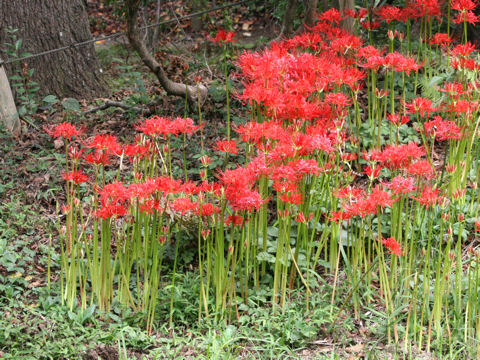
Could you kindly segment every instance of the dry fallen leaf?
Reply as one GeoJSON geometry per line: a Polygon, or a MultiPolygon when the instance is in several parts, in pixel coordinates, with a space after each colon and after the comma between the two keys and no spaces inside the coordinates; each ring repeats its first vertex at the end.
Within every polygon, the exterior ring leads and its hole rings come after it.
{"type": "Polygon", "coordinates": [[[55,139],[54,142],[54,148],[58,150],[59,149],[62,147],[63,147],[64,143],[63,140],[59,139],[55,139]]]}
{"type": "Polygon", "coordinates": [[[357,344],[352,346],[351,346],[345,349],[345,351],[353,353],[358,353],[364,350],[364,344],[357,344]]]}

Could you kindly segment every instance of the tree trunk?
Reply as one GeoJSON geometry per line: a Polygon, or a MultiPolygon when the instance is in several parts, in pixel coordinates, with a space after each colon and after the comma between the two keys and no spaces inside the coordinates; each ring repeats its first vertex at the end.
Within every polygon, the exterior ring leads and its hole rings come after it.
{"type": "Polygon", "coordinates": [[[12,134],[16,136],[20,135],[21,129],[21,125],[20,121],[11,91],[9,81],[6,74],[3,66],[0,66],[0,121],[12,134]]]}
{"type": "MultiPolygon", "coordinates": [[[[5,49],[5,43],[10,42],[4,30],[8,27],[18,29],[17,38],[24,40],[19,53],[29,52],[33,54],[70,45],[92,39],[89,26],[84,0],[9,0],[0,2],[0,21],[2,29],[0,29],[0,48],[5,49]]],[[[21,63],[9,64],[6,69],[8,75],[15,74],[14,67],[23,67],[23,63],[27,64],[28,68],[34,69],[32,80],[40,85],[39,95],[54,94],[61,97],[91,98],[105,94],[105,86],[100,76],[98,63],[93,43],[74,47],[54,53],[40,56],[26,60],[21,63]]]]}
{"type": "Polygon", "coordinates": [[[291,33],[293,29],[293,21],[294,21],[297,9],[297,0],[288,0],[288,2],[286,6],[285,13],[283,18],[282,27],[279,35],[278,38],[286,37],[290,36],[291,33]]]}
{"type": "Polygon", "coordinates": [[[306,4],[305,19],[305,25],[307,28],[311,28],[314,26],[317,19],[317,12],[318,0],[307,0],[306,4]]]}
{"type": "MultiPolygon", "coordinates": [[[[339,0],[339,9],[342,13],[345,9],[355,10],[355,0],[339,0]]],[[[342,25],[344,29],[351,33],[353,33],[354,27],[354,21],[351,17],[347,17],[342,21],[342,25]]]]}
{"type": "Polygon", "coordinates": [[[306,0],[305,3],[305,13],[304,22],[297,30],[295,34],[300,34],[311,29],[315,25],[317,18],[317,12],[318,0],[306,0]]]}

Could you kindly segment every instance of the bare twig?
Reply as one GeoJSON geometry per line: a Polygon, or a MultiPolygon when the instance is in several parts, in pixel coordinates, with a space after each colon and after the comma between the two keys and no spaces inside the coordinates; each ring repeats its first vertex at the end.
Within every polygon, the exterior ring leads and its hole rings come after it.
{"type": "Polygon", "coordinates": [[[141,107],[131,106],[118,101],[106,100],[104,104],[101,105],[85,111],[84,110],[83,115],[84,115],[92,113],[99,111],[104,110],[111,107],[116,107],[120,108],[124,110],[131,110],[142,113],[144,115],[149,115],[152,113],[150,109],[146,107],[141,107]]]}

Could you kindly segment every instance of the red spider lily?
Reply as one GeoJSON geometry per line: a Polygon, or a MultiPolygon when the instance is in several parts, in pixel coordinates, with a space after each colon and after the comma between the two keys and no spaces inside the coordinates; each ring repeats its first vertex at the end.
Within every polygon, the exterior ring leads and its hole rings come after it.
{"type": "Polygon", "coordinates": [[[273,188],[276,191],[280,193],[297,192],[299,192],[297,181],[300,177],[298,177],[298,179],[294,181],[289,181],[288,179],[282,178],[278,179],[274,179],[273,188]]]}
{"type": "Polygon", "coordinates": [[[159,212],[157,213],[162,213],[164,209],[164,207],[160,201],[153,199],[148,199],[150,200],[146,200],[142,203],[140,203],[139,210],[139,211],[143,213],[154,214],[155,211],[159,212]]]}
{"type": "Polygon", "coordinates": [[[476,63],[474,59],[470,59],[460,58],[458,59],[452,59],[451,62],[451,66],[453,69],[460,70],[464,69],[475,70],[480,70],[480,64],[476,63]]]}
{"type": "Polygon", "coordinates": [[[130,158],[136,158],[140,159],[145,157],[149,155],[150,151],[150,147],[148,145],[138,144],[128,144],[123,147],[123,151],[124,155],[130,158]]]}
{"type": "Polygon", "coordinates": [[[361,198],[364,194],[364,193],[363,189],[351,187],[352,186],[348,186],[343,188],[342,188],[335,191],[333,193],[334,196],[341,199],[347,199],[350,201],[356,200],[361,198]]]}
{"type": "Polygon", "coordinates": [[[212,160],[207,156],[209,155],[203,155],[200,159],[201,164],[205,167],[208,167],[212,162],[212,160]]]}
{"type": "Polygon", "coordinates": [[[351,104],[351,100],[343,93],[339,92],[341,93],[330,92],[325,95],[325,97],[324,101],[329,104],[343,107],[348,106],[351,104]]]}
{"type": "Polygon", "coordinates": [[[441,8],[438,0],[413,0],[408,2],[407,6],[405,8],[407,11],[410,18],[426,17],[430,18],[431,17],[440,17],[441,13],[441,8]]]}
{"type": "Polygon", "coordinates": [[[451,9],[463,12],[461,11],[474,11],[478,4],[477,1],[469,0],[452,0],[451,3],[451,9]]]}
{"type": "Polygon", "coordinates": [[[474,15],[476,14],[472,11],[464,11],[466,12],[462,12],[458,13],[457,17],[453,18],[452,21],[457,24],[465,22],[475,25],[476,23],[480,21],[480,16],[474,15]]]}
{"type": "Polygon", "coordinates": [[[478,110],[479,106],[479,105],[478,101],[457,100],[447,105],[446,110],[452,112],[456,114],[465,113],[469,115],[478,110]]]}
{"type": "Polygon", "coordinates": [[[153,117],[146,119],[141,123],[137,124],[135,127],[136,130],[153,137],[166,135],[167,134],[171,134],[174,130],[171,120],[164,117],[154,116],[153,117]]]}
{"type": "Polygon", "coordinates": [[[191,118],[187,118],[177,117],[172,122],[173,134],[182,134],[180,133],[191,134],[197,131],[203,127],[203,125],[197,125],[199,126],[194,125],[193,121],[191,118]]]}
{"type": "Polygon", "coordinates": [[[436,140],[441,141],[452,139],[456,140],[461,139],[463,135],[460,128],[456,125],[454,121],[450,121],[442,120],[441,116],[437,116],[432,120],[428,121],[424,123],[424,133],[430,136],[434,136],[436,140]]]}
{"type": "Polygon", "coordinates": [[[105,154],[109,154],[120,155],[122,152],[122,148],[118,142],[116,136],[107,134],[103,134],[101,135],[97,135],[91,140],[84,145],[88,148],[94,148],[98,150],[101,150],[105,152],[105,154]]]}
{"type": "Polygon", "coordinates": [[[372,191],[368,197],[368,201],[374,206],[383,208],[384,207],[391,207],[396,200],[397,199],[392,199],[390,194],[383,189],[382,186],[375,186],[372,191]]]}
{"type": "Polygon", "coordinates": [[[443,198],[439,195],[440,191],[439,189],[434,189],[430,186],[425,186],[422,191],[422,192],[419,197],[411,197],[416,200],[427,208],[431,207],[434,205],[439,204],[442,199],[443,198]]]}
{"type": "Polygon", "coordinates": [[[411,103],[406,103],[405,106],[407,111],[411,113],[417,113],[422,117],[424,117],[431,113],[436,111],[436,110],[433,106],[432,108],[432,103],[429,99],[421,97],[418,97],[413,99],[411,103]]]}
{"type": "Polygon", "coordinates": [[[306,32],[307,33],[300,34],[296,36],[291,39],[286,39],[285,42],[287,47],[291,49],[297,48],[306,49],[310,49],[314,51],[317,51],[325,46],[326,46],[323,38],[320,34],[316,33],[306,32]]]}
{"type": "Polygon", "coordinates": [[[371,151],[370,155],[370,159],[374,161],[378,161],[388,168],[393,169],[397,169],[408,166],[412,161],[420,158],[425,155],[425,151],[423,147],[416,144],[416,143],[411,142],[407,144],[395,145],[388,145],[382,152],[371,151]]]}
{"type": "Polygon", "coordinates": [[[395,6],[387,5],[378,8],[374,10],[377,15],[388,24],[393,21],[397,21],[400,20],[401,16],[401,9],[395,6]]]}
{"type": "Polygon", "coordinates": [[[74,170],[63,174],[63,179],[67,181],[70,181],[77,184],[80,184],[88,181],[88,177],[80,170],[74,170]]]}
{"type": "Polygon", "coordinates": [[[153,179],[153,180],[155,184],[156,191],[166,194],[168,194],[175,193],[180,191],[182,185],[180,181],[179,180],[175,180],[169,177],[157,177],[153,179]]]}
{"type": "Polygon", "coordinates": [[[109,154],[107,154],[101,150],[95,150],[95,151],[85,155],[83,159],[88,163],[97,165],[101,165],[105,166],[111,164],[110,158],[109,154]]]}
{"type": "Polygon", "coordinates": [[[467,57],[476,49],[475,45],[474,45],[469,42],[468,42],[464,44],[460,44],[456,46],[450,51],[450,55],[454,57],[467,57]]]}
{"type": "Polygon", "coordinates": [[[399,243],[392,237],[385,239],[382,239],[382,244],[390,250],[390,254],[395,254],[393,255],[399,256],[403,255],[403,251],[399,243]]]}
{"type": "Polygon", "coordinates": [[[94,213],[95,217],[100,218],[104,220],[114,217],[114,218],[126,215],[127,213],[127,208],[122,205],[116,204],[112,204],[108,203],[110,204],[105,204],[99,209],[94,213]]]}
{"type": "Polygon", "coordinates": [[[364,21],[359,24],[363,27],[361,28],[363,28],[370,31],[378,28],[382,25],[380,21],[364,21]]]}
{"type": "Polygon", "coordinates": [[[68,155],[70,159],[75,161],[80,160],[83,154],[84,150],[85,149],[78,149],[78,147],[76,146],[70,146],[68,150],[68,155]]]}
{"type": "Polygon", "coordinates": [[[346,162],[356,160],[358,157],[359,156],[355,153],[342,153],[341,155],[341,159],[346,162]]]}
{"type": "Polygon", "coordinates": [[[414,57],[406,57],[401,54],[396,52],[392,52],[387,54],[384,59],[383,66],[398,72],[405,72],[408,76],[411,71],[416,71],[420,69],[422,65],[416,63],[414,57]]]}
{"type": "Polygon", "coordinates": [[[233,188],[237,187],[238,188],[251,188],[256,180],[256,175],[251,169],[239,167],[233,170],[228,169],[223,172],[220,172],[218,177],[225,186],[233,188]]]}
{"type": "Polygon", "coordinates": [[[416,190],[415,182],[415,178],[405,178],[401,176],[395,176],[390,182],[386,182],[382,183],[382,185],[391,190],[396,195],[412,193],[416,190]]]}
{"type": "Polygon", "coordinates": [[[182,198],[177,198],[170,204],[172,208],[173,209],[183,215],[184,215],[188,212],[194,212],[197,208],[197,203],[192,201],[189,197],[180,197],[182,198]]]}
{"type": "Polygon", "coordinates": [[[233,39],[236,35],[237,34],[234,32],[227,32],[223,29],[219,29],[217,33],[215,38],[209,37],[206,38],[215,44],[222,45],[229,42],[234,44],[235,40],[233,39]]]}
{"type": "Polygon", "coordinates": [[[211,216],[220,212],[220,208],[210,203],[198,203],[196,208],[195,209],[195,213],[199,216],[211,216]]]}
{"type": "Polygon", "coordinates": [[[121,202],[125,201],[129,199],[131,195],[130,191],[124,186],[122,182],[116,182],[109,184],[105,185],[102,189],[98,189],[97,193],[98,192],[100,196],[101,203],[105,205],[108,204],[117,204],[121,202]]]}
{"type": "Polygon", "coordinates": [[[449,164],[445,166],[445,171],[450,174],[454,173],[456,169],[457,168],[455,164],[449,164]]]}
{"type": "Polygon", "coordinates": [[[279,124],[270,120],[269,122],[258,123],[254,122],[250,122],[244,125],[239,126],[234,130],[240,134],[243,141],[249,143],[260,144],[263,140],[267,139],[274,140],[280,140],[285,139],[288,135],[284,128],[279,124]]]}
{"type": "Polygon", "coordinates": [[[370,215],[375,215],[377,212],[377,208],[376,204],[368,199],[361,199],[353,203],[347,204],[346,204],[344,208],[344,212],[348,214],[352,217],[353,216],[359,216],[363,218],[370,215]]]}
{"type": "Polygon", "coordinates": [[[306,218],[304,213],[301,211],[300,211],[295,219],[298,222],[306,224],[312,220],[314,216],[313,212],[310,213],[308,219],[306,218]]]}
{"type": "Polygon", "coordinates": [[[416,162],[409,165],[407,169],[407,173],[411,175],[420,176],[424,177],[428,179],[432,178],[434,176],[435,172],[435,171],[431,164],[426,160],[421,160],[416,162]]]}
{"type": "Polygon", "coordinates": [[[334,23],[339,23],[342,21],[343,17],[341,13],[337,9],[333,8],[330,9],[320,14],[319,19],[320,21],[324,21],[334,23]]]}
{"type": "Polygon", "coordinates": [[[382,56],[376,55],[372,55],[365,58],[366,62],[364,63],[359,64],[359,66],[366,68],[366,69],[377,70],[382,67],[383,67],[385,62],[385,58],[382,56]]]}
{"type": "Polygon", "coordinates": [[[317,160],[313,159],[297,159],[289,162],[288,165],[293,167],[295,172],[297,172],[301,176],[310,174],[313,175],[318,175],[320,170],[318,166],[317,160]]]}
{"type": "Polygon", "coordinates": [[[377,178],[380,175],[381,171],[384,168],[381,166],[377,166],[369,167],[371,166],[366,166],[364,169],[364,173],[372,180],[377,178]]]}
{"type": "Polygon", "coordinates": [[[237,145],[235,141],[231,140],[224,140],[220,141],[217,141],[216,144],[216,149],[219,151],[229,153],[235,155],[239,154],[238,153],[237,145]]]}
{"type": "Polygon", "coordinates": [[[231,215],[226,218],[224,222],[226,225],[230,225],[236,226],[243,227],[245,220],[242,216],[238,215],[231,215]]]}
{"type": "Polygon", "coordinates": [[[220,196],[222,188],[221,184],[217,183],[210,183],[206,181],[203,181],[199,186],[198,184],[198,189],[202,192],[210,193],[220,196]]]}
{"type": "Polygon", "coordinates": [[[239,189],[239,191],[231,192],[233,191],[226,191],[226,196],[230,203],[234,211],[242,211],[251,212],[254,210],[258,210],[262,205],[268,201],[268,199],[263,199],[260,194],[256,191],[247,189],[239,189]]]}
{"type": "Polygon", "coordinates": [[[436,33],[430,40],[430,44],[435,45],[444,46],[448,45],[453,42],[453,39],[446,33],[436,33]]]}
{"type": "Polygon", "coordinates": [[[83,130],[79,129],[78,129],[73,125],[69,123],[65,122],[56,125],[44,126],[44,128],[45,132],[52,137],[58,138],[61,137],[70,140],[74,137],[79,137],[83,132],[83,130]]]}
{"type": "Polygon", "coordinates": [[[186,133],[191,134],[199,129],[203,126],[194,126],[192,118],[184,118],[178,117],[173,120],[165,117],[153,116],[136,125],[135,128],[143,133],[152,137],[175,135],[182,133],[186,133]]]}
{"type": "Polygon", "coordinates": [[[382,54],[382,52],[378,49],[375,47],[371,45],[367,45],[363,47],[360,47],[357,51],[357,56],[362,58],[367,59],[373,57],[377,57],[381,58],[382,54]]]}
{"type": "Polygon", "coordinates": [[[332,211],[331,216],[332,217],[326,217],[330,220],[338,224],[341,221],[347,221],[351,218],[352,214],[346,212],[340,211],[332,211]]]}
{"type": "Polygon", "coordinates": [[[439,88],[439,91],[447,93],[450,97],[456,98],[466,93],[466,92],[462,83],[456,82],[448,82],[444,84],[444,88],[439,88]]]}
{"type": "Polygon", "coordinates": [[[329,46],[329,51],[339,52],[337,53],[342,54],[343,54],[347,52],[347,51],[351,49],[355,49],[363,45],[363,41],[358,37],[351,34],[346,34],[343,36],[332,39],[329,46]]]}
{"type": "Polygon", "coordinates": [[[280,199],[281,200],[286,203],[289,203],[298,205],[303,204],[303,196],[300,192],[296,191],[292,192],[282,193],[278,195],[280,199]]]}
{"type": "Polygon", "coordinates": [[[474,224],[475,226],[475,230],[476,232],[480,232],[480,221],[476,221],[474,224]]]}
{"type": "Polygon", "coordinates": [[[452,198],[455,199],[460,199],[464,198],[464,197],[466,193],[466,188],[462,189],[458,189],[452,193],[452,198]]]}
{"type": "Polygon", "coordinates": [[[225,172],[220,172],[219,177],[224,186],[224,192],[227,199],[230,203],[234,211],[247,211],[249,212],[259,208],[262,205],[269,200],[262,199],[262,198],[258,191],[252,190],[254,183],[256,179],[256,175],[251,168],[242,168],[240,167],[233,170],[225,170],[225,172]]]}
{"type": "Polygon", "coordinates": [[[408,116],[404,115],[401,116],[397,114],[388,114],[387,117],[388,120],[392,122],[395,126],[400,126],[405,124],[409,122],[410,120],[410,118],[408,116]]]}
{"type": "Polygon", "coordinates": [[[154,194],[157,189],[156,186],[155,180],[151,179],[146,179],[146,181],[142,183],[133,183],[128,186],[128,190],[130,198],[134,198],[138,199],[147,198],[154,194]]]}
{"type": "Polygon", "coordinates": [[[192,181],[188,181],[183,184],[180,185],[177,191],[186,194],[190,195],[197,194],[201,192],[201,189],[192,181]]]}

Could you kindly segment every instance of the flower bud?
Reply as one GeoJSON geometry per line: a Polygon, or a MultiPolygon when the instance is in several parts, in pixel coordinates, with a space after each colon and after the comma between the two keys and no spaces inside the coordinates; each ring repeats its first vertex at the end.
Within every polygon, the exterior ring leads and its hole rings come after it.
{"type": "Polygon", "coordinates": [[[394,34],[392,30],[388,30],[387,34],[389,39],[389,40],[393,41],[394,39],[394,34]]]}

